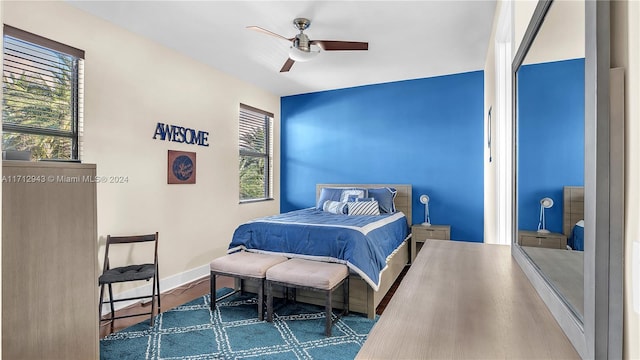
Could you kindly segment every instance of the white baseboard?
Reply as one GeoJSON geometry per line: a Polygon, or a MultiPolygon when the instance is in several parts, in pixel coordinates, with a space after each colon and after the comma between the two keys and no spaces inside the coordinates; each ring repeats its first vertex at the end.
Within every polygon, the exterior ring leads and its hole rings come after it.
{"type": "MultiPolygon", "coordinates": [[[[202,278],[210,274],[210,270],[209,263],[201,266],[160,280],[160,292],[163,293],[170,291],[176,288],[202,278]]],[[[114,294],[114,299],[150,295],[152,290],[152,283],[150,282],[142,286],[127,290],[117,294],[114,294]]],[[[134,300],[130,301],[114,302],[114,308],[116,311],[134,304],[139,301],[134,300]]],[[[110,308],[109,304],[103,304],[102,313],[103,315],[110,314],[110,308]]],[[[108,296],[108,292],[105,286],[105,300],[108,296]]]]}

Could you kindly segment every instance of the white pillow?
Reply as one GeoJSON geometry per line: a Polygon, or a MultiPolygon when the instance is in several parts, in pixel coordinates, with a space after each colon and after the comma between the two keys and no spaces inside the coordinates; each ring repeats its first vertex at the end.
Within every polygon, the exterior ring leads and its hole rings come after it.
{"type": "Polygon", "coordinates": [[[348,215],[352,216],[353,215],[380,215],[379,206],[378,201],[368,201],[364,202],[347,202],[348,211],[348,215]]]}
{"type": "Polygon", "coordinates": [[[346,202],[341,202],[329,200],[327,200],[323,205],[323,211],[324,211],[335,214],[346,214],[347,204],[346,202]]]}
{"type": "Polygon", "coordinates": [[[341,194],[340,201],[343,202],[347,202],[349,198],[350,195],[354,195],[358,198],[365,198],[367,194],[366,195],[366,190],[362,189],[344,189],[341,194]]]}

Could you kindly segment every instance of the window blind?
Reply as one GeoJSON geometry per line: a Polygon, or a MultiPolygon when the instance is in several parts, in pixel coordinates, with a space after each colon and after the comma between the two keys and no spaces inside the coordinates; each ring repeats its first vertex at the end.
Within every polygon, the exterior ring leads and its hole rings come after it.
{"type": "Polygon", "coordinates": [[[270,168],[271,164],[271,144],[272,122],[273,114],[247,105],[241,104],[239,118],[239,143],[240,165],[240,201],[264,199],[269,198],[271,193],[271,184],[272,180],[270,168]]]}
{"type": "Polygon", "coordinates": [[[3,149],[31,150],[35,158],[78,159],[78,134],[82,95],[81,77],[82,59],[85,55],[82,51],[30,33],[5,25],[4,29],[3,56],[3,149]]]}

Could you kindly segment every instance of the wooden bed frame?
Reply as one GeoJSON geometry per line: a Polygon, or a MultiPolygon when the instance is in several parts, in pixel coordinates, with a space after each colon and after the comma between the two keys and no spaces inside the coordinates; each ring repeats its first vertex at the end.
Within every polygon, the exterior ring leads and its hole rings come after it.
{"type": "MultiPolygon", "coordinates": [[[[409,262],[409,252],[410,242],[407,238],[387,260],[387,267],[382,273],[378,292],[373,290],[359,275],[352,273],[349,278],[349,311],[366,314],[370,318],[374,318],[376,314],[376,308],[405,267],[409,262]]],[[[316,203],[322,188],[327,187],[348,187],[367,188],[394,187],[397,191],[395,202],[397,210],[402,212],[406,215],[409,227],[412,223],[411,210],[412,186],[404,184],[317,184],[316,189],[316,203]]],[[[313,291],[299,289],[296,294],[296,299],[301,302],[315,304],[324,306],[326,299],[323,295],[313,291]]],[[[342,286],[333,292],[333,308],[342,310],[343,306],[342,286]]],[[[285,297],[285,292],[283,288],[275,286],[273,291],[274,297],[285,297]]],[[[257,292],[257,288],[249,282],[243,288],[249,292],[257,292]]],[[[240,282],[236,282],[237,289],[240,282]]]]}
{"type": "Polygon", "coordinates": [[[584,219],[584,186],[565,186],[563,189],[563,234],[569,238],[572,234],[573,226],[580,220],[584,219]]]}

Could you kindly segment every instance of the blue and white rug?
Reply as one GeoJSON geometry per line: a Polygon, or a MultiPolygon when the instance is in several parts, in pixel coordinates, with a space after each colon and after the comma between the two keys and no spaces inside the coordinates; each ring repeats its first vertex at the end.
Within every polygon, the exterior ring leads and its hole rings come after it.
{"type": "MultiPolygon", "coordinates": [[[[257,320],[256,296],[236,294],[218,303],[216,311],[210,311],[210,296],[206,295],[188,303],[158,315],[153,327],[149,326],[148,320],[108,336],[100,341],[100,356],[102,360],[147,359],[349,359],[354,359],[376,321],[359,314],[351,314],[338,320],[333,327],[331,337],[324,337],[325,316],[323,307],[298,303],[274,303],[274,323],[257,320]]],[[[218,290],[218,296],[228,293],[230,289],[218,290]]]]}

